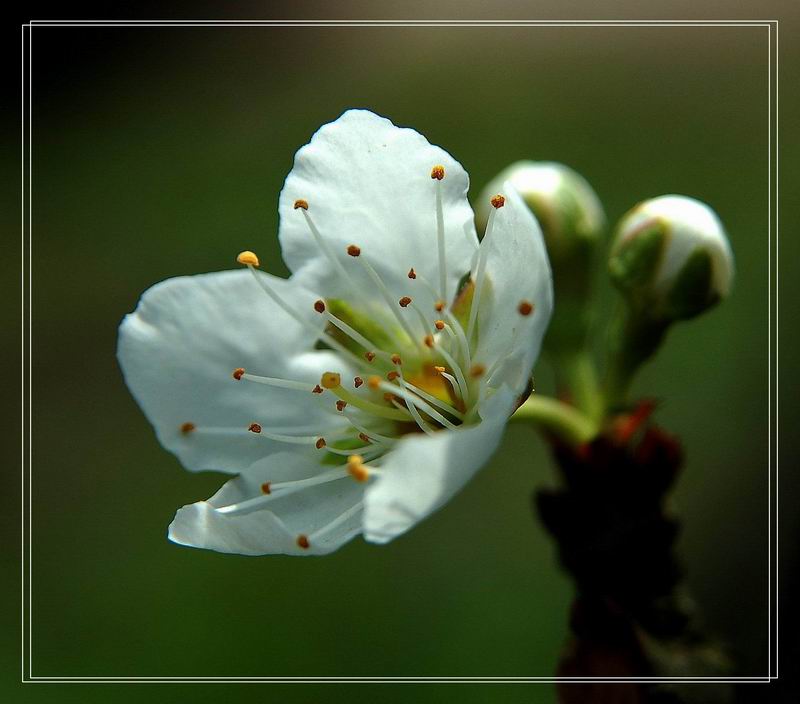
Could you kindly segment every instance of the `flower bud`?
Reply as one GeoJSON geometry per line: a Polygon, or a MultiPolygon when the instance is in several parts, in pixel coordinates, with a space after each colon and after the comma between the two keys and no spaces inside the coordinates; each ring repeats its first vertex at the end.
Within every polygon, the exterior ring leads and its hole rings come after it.
{"type": "Polygon", "coordinates": [[[605,227],[606,219],[602,206],[595,192],[582,176],[565,165],[553,162],[519,161],[506,168],[487,185],[479,202],[477,217],[479,228],[483,230],[488,216],[488,196],[495,192],[501,192],[506,181],[511,183],[534,213],[541,226],[552,266],[557,269],[561,263],[566,263],[575,256],[577,252],[593,246],[605,227]]]}
{"type": "Polygon", "coordinates": [[[712,209],[697,200],[684,196],[666,195],[642,202],[626,214],[619,223],[610,254],[609,269],[613,281],[628,298],[631,304],[649,317],[671,320],[692,318],[727,296],[731,287],[734,269],[732,252],[722,224],[712,209]]]}

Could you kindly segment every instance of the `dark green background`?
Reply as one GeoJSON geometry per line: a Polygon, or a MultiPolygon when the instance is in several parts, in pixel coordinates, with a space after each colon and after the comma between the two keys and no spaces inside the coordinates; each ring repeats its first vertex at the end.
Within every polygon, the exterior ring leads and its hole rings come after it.
{"type": "MultiPolygon", "coordinates": [[[[688,193],[713,205],[728,229],[738,265],[733,294],[717,311],[673,330],[661,356],[641,374],[636,391],[662,399],[657,419],[682,439],[689,457],[673,506],[684,523],[680,549],[708,623],[736,652],[740,675],[764,675],[767,669],[767,358],[768,244],[767,30],[763,28],[429,28],[33,29],[33,676],[242,675],[552,675],[564,637],[572,587],[557,566],[552,544],[528,506],[532,490],[555,480],[546,449],[534,432],[514,427],[493,462],[444,510],[386,548],[357,541],[326,559],[244,558],[180,548],[166,541],[165,530],[177,506],[209,496],[223,480],[218,474],[188,474],[159,444],[122,382],[114,355],[117,324],[148,286],[170,276],[230,268],[239,249],[255,248],[270,271],[285,273],[276,242],[277,196],[294,155],[317,128],[350,107],[366,107],[416,129],[460,159],[472,177],[473,195],[504,165],[519,158],[562,160],[584,174],[600,194],[612,222],[639,199],[666,193],[688,193]]],[[[229,687],[223,697],[280,701],[298,689],[264,690],[229,687]]],[[[551,684],[505,692],[522,700],[555,701],[551,684]]],[[[61,690],[63,699],[105,701],[111,690],[61,690]]],[[[603,279],[597,299],[601,320],[615,300],[603,279]]],[[[443,696],[440,686],[405,691],[419,702],[443,696]]],[[[461,689],[458,696],[474,701],[492,700],[491,689],[461,689]]],[[[52,700],[52,688],[27,689],[25,701],[52,700]]],[[[191,698],[204,702],[223,693],[195,688],[191,698]]],[[[115,687],[114,700],[131,701],[139,692],[115,687]]],[[[323,691],[326,699],[353,695],[333,685],[323,691]]],[[[549,372],[543,363],[537,370],[541,389],[549,388],[549,372]]],[[[18,585],[10,583],[8,602],[18,600],[18,585]]]]}

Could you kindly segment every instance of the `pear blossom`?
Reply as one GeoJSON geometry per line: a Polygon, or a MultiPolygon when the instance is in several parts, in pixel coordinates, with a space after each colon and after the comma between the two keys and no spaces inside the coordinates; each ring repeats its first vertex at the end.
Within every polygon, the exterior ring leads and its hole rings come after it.
{"type": "Polygon", "coordinates": [[[297,154],[279,199],[279,240],[291,277],[285,280],[265,272],[267,265],[251,250],[237,256],[241,269],[169,279],[150,288],[120,326],[118,356],[127,384],[164,445],[189,471],[215,470],[233,475],[211,498],[181,507],[169,527],[169,539],[179,544],[239,554],[326,554],[361,534],[370,542],[385,543],[407,531],[453,497],[496,450],[508,418],[530,390],[530,376],[552,309],[552,281],[542,235],[533,215],[510,184],[494,196],[485,236],[479,244],[468,199],[468,175],[457,161],[418,133],[364,110],[351,110],[321,128],[297,154]]]}

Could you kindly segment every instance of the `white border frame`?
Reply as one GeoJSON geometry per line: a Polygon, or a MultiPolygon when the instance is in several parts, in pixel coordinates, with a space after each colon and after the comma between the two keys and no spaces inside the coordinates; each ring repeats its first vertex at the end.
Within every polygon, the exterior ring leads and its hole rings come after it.
{"type": "Polygon", "coordinates": [[[22,547],[21,594],[21,683],[403,683],[505,683],[509,684],[530,683],[763,683],[778,679],[778,387],[778,251],[779,157],[778,153],[779,57],[778,46],[779,20],[204,20],[32,20],[21,27],[22,84],[21,158],[21,305],[22,309],[21,346],[23,372],[21,386],[22,408],[21,467],[22,547]],[[32,134],[32,28],[41,27],[348,27],[488,27],[549,26],[675,27],[688,26],[715,27],[762,27],[768,29],[768,279],[768,521],[768,675],[752,677],[468,677],[312,677],[248,676],[239,677],[189,676],[159,677],[91,676],[34,676],[32,662],[32,347],[32,171],[31,164],[32,134]]]}

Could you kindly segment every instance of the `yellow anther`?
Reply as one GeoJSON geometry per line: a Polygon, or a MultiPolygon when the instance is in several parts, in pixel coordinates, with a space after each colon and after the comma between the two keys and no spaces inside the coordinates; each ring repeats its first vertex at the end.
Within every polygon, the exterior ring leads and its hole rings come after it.
{"type": "Polygon", "coordinates": [[[381,381],[381,377],[374,375],[368,378],[367,382],[368,386],[371,390],[375,390],[379,389],[381,381]]]}
{"type": "Polygon", "coordinates": [[[242,376],[246,373],[244,368],[238,368],[233,371],[232,376],[236,381],[241,380],[242,376]]]}
{"type": "Polygon", "coordinates": [[[434,370],[439,373],[441,374],[445,372],[446,372],[446,367],[442,366],[434,366],[434,370]]]}
{"type": "Polygon", "coordinates": [[[304,210],[308,210],[308,203],[306,200],[302,199],[298,199],[293,203],[293,208],[296,209],[300,208],[304,210]]]}
{"type": "Polygon", "coordinates": [[[348,457],[347,468],[348,473],[358,482],[365,482],[369,477],[369,472],[367,468],[363,463],[363,457],[359,455],[353,455],[348,457]]]}
{"type": "Polygon", "coordinates": [[[435,180],[442,180],[445,175],[445,168],[441,165],[437,165],[432,168],[431,173],[431,178],[435,180]]]}
{"type": "Polygon", "coordinates": [[[327,389],[333,389],[339,387],[341,383],[341,376],[339,373],[331,372],[325,372],[322,376],[320,382],[321,386],[327,389]]]}
{"type": "Polygon", "coordinates": [[[187,435],[194,431],[196,429],[196,425],[191,422],[185,422],[180,426],[180,430],[182,434],[187,435]]]}
{"type": "Polygon", "coordinates": [[[238,254],[236,259],[239,264],[252,266],[259,267],[260,263],[258,257],[254,252],[247,250],[248,251],[243,251],[238,254]]]}
{"type": "Polygon", "coordinates": [[[433,335],[429,334],[427,334],[423,339],[424,344],[429,348],[433,348],[434,344],[434,340],[433,335]]]}
{"type": "Polygon", "coordinates": [[[518,307],[518,311],[520,315],[525,316],[529,316],[534,310],[534,304],[526,300],[524,300],[519,303],[518,307]]]}
{"type": "Polygon", "coordinates": [[[496,209],[498,209],[504,206],[506,200],[504,196],[500,194],[496,194],[498,195],[493,196],[490,200],[491,205],[496,209]]]}
{"type": "Polygon", "coordinates": [[[485,373],[486,369],[484,365],[479,363],[476,363],[471,367],[470,372],[470,376],[476,378],[481,377],[485,373]]]}

